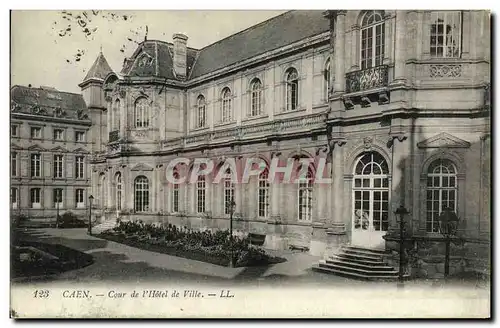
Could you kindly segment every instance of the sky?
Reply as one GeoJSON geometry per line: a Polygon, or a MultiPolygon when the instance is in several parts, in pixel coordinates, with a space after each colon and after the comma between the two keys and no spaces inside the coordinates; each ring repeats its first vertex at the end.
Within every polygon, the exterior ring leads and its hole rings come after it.
{"type": "Polygon", "coordinates": [[[71,15],[64,14],[60,11],[11,11],[11,85],[50,86],[62,91],[73,92],[81,92],[78,86],[101,50],[114,71],[120,71],[125,57],[131,56],[138,43],[144,39],[145,27],[148,26],[148,39],[156,39],[171,42],[173,33],[182,33],[188,35],[188,47],[200,48],[282,13],[284,11],[112,11],[114,12],[86,10],[86,17],[90,18],[90,22],[82,16],[82,11],[70,11],[71,15]],[[75,18],[79,14],[86,23],[78,22],[75,18]],[[90,36],[85,34],[83,27],[89,28],[90,36]]]}

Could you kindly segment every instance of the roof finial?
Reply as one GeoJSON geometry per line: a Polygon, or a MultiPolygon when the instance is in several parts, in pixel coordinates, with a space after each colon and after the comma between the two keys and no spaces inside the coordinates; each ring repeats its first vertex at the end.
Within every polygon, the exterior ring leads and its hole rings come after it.
{"type": "Polygon", "coordinates": [[[100,52],[102,55],[102,43],[100,46],[100,52]]]}

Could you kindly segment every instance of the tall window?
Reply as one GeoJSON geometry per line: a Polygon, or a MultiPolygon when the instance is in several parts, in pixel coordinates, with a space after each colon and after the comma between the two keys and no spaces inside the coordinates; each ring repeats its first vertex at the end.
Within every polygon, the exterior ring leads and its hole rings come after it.
{"type": "Polygon", "coordinates": [[[427,206],[426,229],[429,232],[439,232],[439,216],[443,210],[448,207],[457,212],[457,172],[454,164],[449,159],[440,159],[435,161],[430,165],[427,176],[427,206]]]}
{"type": "Polygon", "coordinates": [[[18,189],[14,187],[11,187],[11,201],[13,209],[18,207],[18,189]]]}
{"type": "Polygon", "coordinates": [[[122,206],[121,207],[122,199],[122,180],[121,173],[117,172],[115,177],[116,189],[115,199],[116,205],[116,210],[119,211],[121,210],[122,206]]]}
{"type": "MultiPolygon", "coordinates": [[[[171,199],[172,205],[172,212],[175,213],[179,212],[179,185],[178,183],[174,183],[172,187],[172,201],[171,199]]],[[[180,178],[178,172],[174,172],[173,175],[173,176],[176,181],[180,178]]]]}
{"type": "Polygon", "coordinates": [[[30,191],[31,208],[41,208],[41,189],[39,188],[32,188],[30,191]]]}
{"type": "Polygon", "coordinates": [[[63,140],[64,139],[63,134],[64,136],[64,131],[61,129],[54,129],[53,132],[53,139],[59,141],[63,140]]]}
{"type": "Polygon", "coordinates": [[[134,187],[135,191],[135,207],[134,207],[136,212],[145,212],[149,211],[149,183],[147,177],[141,176],[135,179],[134,187]]]}
{"type": "Polygon", "coordinates": [[[461,45],[462,15],[462,11],[437,11],[431,13],[430,49],[430,56],[437,57],[456,58],[460,57],[461,51],[461,45]]]}
{"type": "Polygon", "coordinates": [[[18,125],[14,124],[12,125],[11,126],[11,137],[17,137],[18,135],[18,125]]]}
{"type": "Polygon", "coordinates": [[[206,104],[204,96],[200,95],[197,99],[196,115],[196,119],[195,128],[201,128],[205,126],[206,124],[206,104]]]}
{"type": "Polygon", "coordinates": [[[75,192],[75,203],[77,208],[83,208],[85,207],[84,198],[84,189],[76,189],[75,192]]]}
{"type": "Polygon", "coordinates": [[[229,88],[224,88],[222,92],[222,99],[221,116],[222,122],[230,122],[232,119],[232,97],[231,92],[229,88]]]}
{"type": "Polygon", "coordinates": [[[75,168],[75,177],[78,178],[83,179],[84,177],[84,157],[82,156],[78,156],[76,157],[75,168]]]}
{"type": "Polygon", "coordinates": [[[41,127],[31,127],[31,138],[34,139],[40,139],[42,134],[42,130],[41,127]]]}
{"type": "Polygon", "coordinates": [[[262,84],[260,80],[258,79],[254,79],[251,83],[251,111],[250,115],[253,116],[257,116],[262,114],[262,84]]]}
{"type": "Polygon", "coordinates": [[[286,78],[286,111],[290,111],[298,109],[298,72],[293,68],[287,69],[286,78]]]}
{"type": "Polygon", "coordinates": [[[382,13],[378,11],[369,11],[364,16],[362,20],[361,35],[361,69],[364,69],[382,65],[384,56],[385,32],[385,26],[382,13]]]}
{"type": "Polygon", "coordinates": [[[234,184],[232,180],[231,170],[228,168],[225,173],[224,182],[224,213],[226,214],[230,214],[232,205],[232,201],[234,200],[234,184]]]}
{"type": "Polygon", "coordinates": [[[17,161],[18,153],[16,152],[11,152],[11,175],[13,176],[17,176],[18,174],[17,165],[18,167],[17,161]]]}
{"type": "Polygon", "coordinates": [[[197,195],[197,212],[200,213],[204,213],[206,209],[205,209],[206,189],[206,185],[205,176],[199,176],[198,179],[196,187],[197,195]]]}
{"type": "Polygon", "coordinates": [[[365,152],[358,160],[355,166],[353,191],[354,195],[354,212],[353,214],[354,230],[387,231],[388,227],[389,184],[388,171],[388,164],[382,155],[377,152],[365,152]]]}
{"type": "Polygon", "coordinates": [[[31,177],[41,177],[41,154],[31,154],[31,163],[30,167],[31,171],[31,177]]]}
{"type": "Polygon", "coordinates": [[[113,131],[119,130],[120,128],[120,101],[121,100],[117,99],[116,100],[114,103],[113,110],[112,123],[113,121],[112,127],[113,131]]]}
{"type": "Polygon", "coordinates": [[[54,155],[53,158],[53,177],[56,178],[62,178],[63,176],[63,155],[54,155]]]}
{"type": "Polygon", "coordinates": [[[313,187],[312,180],[313,174],[309,169],[305,177],[301,177],[297,180],[298,184],[297,205],[298,203],[298,221],[311,221],[312,217],[312,197],[313,187]]]}
{"type": "Polygon", "coordinates": [[[63,189],[59,188],[55,188],[54,190],[53,188],[53,207],[58,207],[56,206],[62,207],[63,205],[63,189]]]}
{"type": "Polygon", "coordinates": [[[85,132],[81,131],[76,131],[75,134],[75,141],[78,142],[84,142],[85,140],[85,132]]]}
{"type": "Polygon", "coordinates": [[[267,168],[259,175],[258,182],[258,216],[262,218],[267,218],[269,213],[269,187],[270,187],[268,179],[268,172],[267,168]]]}
{"type": "Polygon", "coordinates": [[[331,72],[330,60],[329,58],[326,62],[325,66],[324,75],[325,84],[324,95],[326,101],[328,101],[329,92],[331,85],[330,86],[331,72]]]}
{"type": "Polygon", "coordinates": [[[149,107],[148,102],[146,98],[140,98],[136,100],[135,105],[135,115],[136,127],[140,128],[144,128],[149,126],[149,107]]]}

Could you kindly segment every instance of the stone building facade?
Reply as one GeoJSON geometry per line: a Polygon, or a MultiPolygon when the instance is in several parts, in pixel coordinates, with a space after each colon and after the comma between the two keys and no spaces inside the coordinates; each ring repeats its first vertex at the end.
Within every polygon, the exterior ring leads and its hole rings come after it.
{"type": "MultiPolygon", "coordinates": [[[[460,231],[470,243],[488,244],[490,235],[490,16],[485,11],[290,11],[200,49],[189,48],[187,35],[175,34],[172,43],[154,40],[144,40],[119,72],[111,72],[97,61],[94,66],[100,77],[84,81],[81,86],[100,133],[92,160],[92,193],[97,201],[95,214],[98,220],[113,220],[117,217],[199,228],[228,228],[229,222],[228,199],[236,200],[234,229],[266,235],[266,247],[286,248],[292,245],[306,247],[314,254],[324,255],[346,242],[371,248],[385,248],[385,234],[397,229],[396,207],[403,205],[409,210],[408,225],[415,235],[438,236],[438,215],[444,207],[451,207],[461,219],[460,231]],[[170,161],[180,157],[213,159],[217,171],[225,158],[235,158],[238,166],[247,157],[263,158],[268,164],[274,159],[326,158],[326,173],[333,181],[329,184],[313,184],[309,176],[295,183],[265,183],[265,177],[252,177],[248,183],[212,182],[213,175],[193,183],[177,185],[167,182],[165,171],[170,161]]],[[[180,176],[193,168],[189,164],[175,168],[180,176]]],[[[312,173],[318,168],[311,164],[312,173]]]]}
{"type": "Polygon", "coordinates": [[[81,217],[86,216],[87,206],[87,191],[90,185],[90,167],[89,156],[92,150],[89,138],[92,124],[83,95],[59,91],[50,87],[35,88],[15,85],[11,88],[10,141],[10,178],[11,214],[28,216],[32,219],[37,219],[49,224],[55,223],[56,213],[58,206],[61,215],[68,210],[81,217]]]}

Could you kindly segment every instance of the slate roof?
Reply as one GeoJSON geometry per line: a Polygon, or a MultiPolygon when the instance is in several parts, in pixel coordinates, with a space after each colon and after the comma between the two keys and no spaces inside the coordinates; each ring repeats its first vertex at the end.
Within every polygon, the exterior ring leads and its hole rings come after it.
{"type": "Polygon", "coordinates": [[[83,82],[85,82],[91,79],[97,79],[104,80],[104,79],[112,70],[110,66],[104,56],[102,52],[100,52],[84,79],[83,82]]]}
{"type": "MultiPolygon", "coordinates": [[[[311,10],[309,11],[290,11],[272,18],[207,46],[199,50],[187,47],[187,73],[188,79],[193,79],[206,74],[272,50],[294,43],[303,39],[329,31],[329,20],[323,16],[324,10],[311,10]]],[[[122,74],[132,76],[156,76],[171,79],[175,79],[173,71],[173,44],[162,41],[148,40],[141,43],[131,58],[124,61],[122,74]],[[150,56],[151,60],[141,60],[141,56],[150,56]]]]}
{"type": "Polygon", "coordinates": [[[272,18],[226,38],[200,49],[200,53],[190,78],[192,79],[241,61],[258,55],[324,32],[329,30],[329,20],[323,16],[324,11],[318,10],[312,10],[308,11],[290,11],[272,18]]]}
{"type": "Polygon", "coordinates": [[[77,119],[85,119],[83,116],[85,115],[87,106],[82,95],[80,94],[59,91],[52,88],[33,88],[16,85],[11,88],[11,109],[13,112],[17,112],[42,115],[45,116],[54,116],[77,119]],[[59,109],[63,111],[59,113],[55,113],[59,109]]]}

